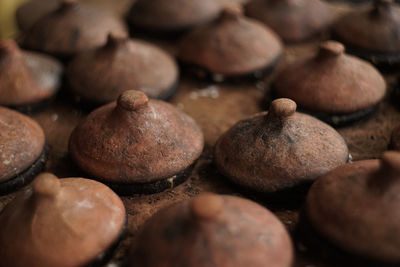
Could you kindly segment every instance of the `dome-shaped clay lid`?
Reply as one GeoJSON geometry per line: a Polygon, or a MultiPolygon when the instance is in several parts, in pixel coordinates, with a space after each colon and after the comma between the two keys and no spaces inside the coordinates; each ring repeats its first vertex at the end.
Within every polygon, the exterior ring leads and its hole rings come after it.
{"type": "Polygon", "coordinates": [[[108,33],[123,37],[128,36],[126,27],[123,21],[115,15],[88,5],[78,3],[77,0],[64,0],[58,9],[42,17],[26,34],[24,41],[24,45],[32,49],[43,51],[50,54],[54,54],[60,56],[70,56],[84,50],[101,46],[106,42],[108,33]]]}
{"type": "Polygon", "coordinates": [[[258,22],[244,17],[241,8],[237,6],[229,6],[222,11],[220,17],[212,23],[198,28],[194,30],[185,37],[180,44],[180,48],[179,55],[180,59],[186,63],[196,65],[212,73],[230,76],[246,74],[267,68],[275,64],[282,52],[282,46],[278,36],[265,26],[258,22]]]}
{"type": "Polygon", "coordinates": [[[31,166],[39,157],[42,153],[45,147],[45,135],[40,125],[30,118],[18,112],[0,106],[0,183],[13,178],[31,166]]]}
{"type": "Polygon", "coordinates": [[[400,125],[396,125],[398,126],[394,128],[392,132],[391,139],[391,145],[390,143],[391,148],[395,149],[396,150],[400,150],[400,125]]]}
{"type": "Polygon", "coordinates": [[[289,99],[277,99],[272,102],[268,112],[260,113],[248,119],[240,121],[225,133],[217,142],[215,149],[215,161],[218,168],[223,174],[238,184],[251,189],[262,192],[274,192],[294,187],[305,183],[309,183],[336,167],[345,163],[348,159],[348,149],[344,140],[332,127],[308,115],[296,112],[296,103],[289,99]]]}
{"type": "Polygon", "coordinates": [[[365,160],[343,165],[317,180],[310,189],[307,199],[306,210],[309,219],[316,229],[330,240],[348,251],[378,260],[400,263],[400,232],[398,231],[400,224],[398,211],[400,207],[399,193],[400,189],[400,153],[389,151],[384,154],[381,160],[365,160]]]}
{"type": "Polygon", "coordinates": [[[374,0],[372,6],[354,11],[341,18],[334,26],[334,35],[350,47],[372,52],[387,53],[400,53],[400,7],[391,0],[374,0]]]}
{"type": "Polygon", "coordinates": [[[129,90],[120,95],[117,102],[112,102],[93,111],[73,132],[70,139],[69,148],[73,158],[80,168],[96,178],[109,183],[143,183],[152,182],[171,177],[189,167],[201,154],[204,144],[202,131],[192,118],[178,110],[170,104],[162,101],[149,99],[142,91],[129,90]]]}
{"type": "Polygon", "coordinates": [[[128,15],[128,21],[135,26],[145,29],[157,32],[178,32],[190,29],[194,27],[208,22],[217,17],[221,9],[221,5],[218,1],[212,0],[171,0],[167,1],[163,0],[139,0],[134,3],[128,15]]]}
{"type": "Polygon", "coordinates": [[[124,205],[117,195],[105,185],[92,180],[81,178],[70,178],[60,179],[49,173],[43,173],[34,180],[32,186],[23,191],[10,203],[4,209],[0,215],[0,266],[38,266],[42,267],[53,266],[82,266],[94,260],[113,245],[119,238],[123,230],[126,218],[124,205]]]}
{"type": "Polygon", "coordinates": [[[108,103],[117,99],[120,94],[128,88],[145,92],[149,97],[156,98],[164,98],[170,96],[178,81],[178,68],[173,58],[168,54],[159,48],[146,42],[124,38],[117,38],[109,36],[108,42],[104,47],[84,52],[79,55],[69,64],[67,72],[68,80],[72,90],[79,96],[92,102],[99,103],[108,103]]]}
{"type": "Polygon", "coordinates": [[[227,196],[204,193],[194,198],[165,208],[148,220],[133,242],[130,253],[130,266],[215,266],[223,267],[240,266],[261,266],[286,267],[291,266],[293,259],[293,252],[291,240],[283,224],[268,210],[256,203],[249,200],[233,196],[227,196]]]}
{"type": "Polygon", "coordinates": [[[0,42],[0,105],[11,106],[20,106],[34,104],[50,98],[55,94],[59,87],[61,78],[62,68],[61,64],[57,61],[47,56],[35,53],[21,51],[14,40],[4,40],[0,42]]]}
{"type": "Polygon", "coordinates": [[[382,100],[386,92],[386,84],[381,74],[368,62],[344,53],[345,48],[342,44],[334,41],[328,41],[321,44],[318,53],[313,57],[293,63],[282,70],[276,77],[273,82],[273,89],[279,97],[287,97],[293,99],[302,108],[312,111],[337,114],[351,113],[368,108],[377,104],[382,100]]]}
{"type": "Polygon", "coordinates": [[[250,17],[254,18],[263,22],[273,29],[283,40],[290,42],[302,41],[303,40],[309,38],[328,27],[332,21],[333,17],[332,11],[328,4],[320,0],[253,0],[246,7],[246,14],[250,17]]]}

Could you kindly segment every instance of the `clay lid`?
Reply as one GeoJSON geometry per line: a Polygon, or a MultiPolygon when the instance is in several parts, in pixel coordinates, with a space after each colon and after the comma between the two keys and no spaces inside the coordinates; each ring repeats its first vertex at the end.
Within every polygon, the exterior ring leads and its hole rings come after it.
{"type": "Polygon", "coordinates": [[[14,40],[9,39],[0,41],[0,104],[7,106],[22,106],[37,103],[50,98],[55,94],[59,87],[62,73],[62,65],[56,60],[47,56],[39,54],[20,50],[14,40]]]}
{"type": "Polygon", "coordinates": [[[306,205],[308,217],[315,228],[337,245],[350,252],[359,254],[365,257],[388,262],[400,262],[400,232],[398,231],[400,224],[398,213],[400,206],[399,194],[400,190],[400,152],[385,152],[381,160],[364,160],[344,165],[317,180],[310,189],[306,205]]]}
{"type": "Polygon", "coordinates": [[[156,32],[171,33],[184,31],[199,25],[207,23],[217,17],[221,9],[221,5],[218,1],[212,0],[171,0],[167,1],[163,0],[137,0],[132,7],[128,15],[128,21],[134,26],[156,32]]]}
{"type": "Polygon", "coordinates": [[[122,232],[126,218],[124,205],[117,195],[105,185],[92,180],[81,178],[70,178],[60,179],[49,173],[43,173],[36,178],[31,186],[23,191],[10,203],[3,209],[0,215],[0,244],[2,248],[0,252],[0,266],[82,266],[94,260],[113,245],[119,238],[122,232]]]}
{"type": "Polygon", "coordinates": [[[45,135],[40,125],[30,118],[18,112],[0,106],[0,182],[4,182],[13,178],[31,166],[39,157],[43,151],[45,146],[45,135]]]}
{"type": "Polygon", "coordinates": [[[171,177],[189,167],[201,154],[204,144],[203,135],[200,128],[192,118],[178,110],[170,104],[162,101],[149,99],[142,91],[129,90],[120,95],[117,101],[110,103],[95,110],[74,130],[70,138],[69,151],[80,168],[91,175],[108,183],[122,183],[127,184],[152,182],[171,177]]]}
{"type": "Polygon", "coordinates": [[[391,0],[374,0],[373,4],[365,8],[357,9],[341,18],[334,26],[334,32],[337,37],[351,47],[372,52],[389,53],[400,53],[400,7],[391,0]]]}
{"type": "Polygon", "coordinates": [[[334,41],[328,41],[321,44],[318,53],[313,57],[298,61],[288,66],[278,73],[273,83],[273,89],[278,96],[292,98],[302,108],[311,111],[338,114],[350,113],[362,110],[377,104],[382,100],[386,92],[386,84],[381,74],[368,62],[344,53],[345,48],[342,44],[334,41]]]}
{"type": "Polygon", "coordinates": [[[395,149],[396,150],[400,150],[400,125],[399,125],[393,129],[391,137],[391,148],[395,149]]]}
{"type": "Polygon", "coordinates": [[[165,208],[148,220],[133,242],[130,253],[130,266],[215,266],[223,267],[232,266],[267,266],[282,267],[291,265],[293,258],[292,242],[283,224],[268,210],[256,203],[246,199],[233,196],[217,195],[209,193],[204,193],[194,198],[165,208]]]}
{"type": "Polygon", "coordinates": [[[118,38],[109,36],[107,44],[104,47],[84,52],[79,55],[69,64],[67,74],[68,80],[72,90],[78,95],[93,102],[103,104],[116,100],[120,94],[128,88],[143,91],[149,96],[155,98],[160,98],[169,96],[176,85],[178,81],[178,68],[173,58],[168,54],[159,48],[149,43],[138,40],[132,40],[125,38],[118,38]]]}
{"type": "Polygon", "coordinates": [[[309,38],[325,29],[331,24],[333,17],[332,11],[328,4],[319,0],[255,0],[246,5],[246,14],[250,17],[254,18],[263,22],[273,29],[282,39],[288,42],[293,42],[302,41],[309,38]]]}
{"type": "Polygon", "coordinates": [[[264,69],[276,63],[282,52],[282,46],[278,36],[268,28],[260,23],[244,17],[240,8],[236,6],[229,6],[221,14],[219,19],[208,25],[196,29],[187,35],[180,44],[179,58],[186,63],[197,65],[212,73],[229,76],[242,75],[264,69]]]}
{"type": "Polygon", "coordinates": [[[296,112],[296,103],[289,99],[277,99],[272,102],[269,111],[257,114],[250,118],[240,121],[225,133],[217,142],[215,149],[215,162],[220,172],[238,184],[256,191],[270,193],[295,187],[302,184],[309,183],[336,167],[346,163],[348,156],[348,149],[344,140],[332,127],[308,115],[296,112]]]}
{"type": "Polygon", "coordinates": [[[105,43],[109,33],[124,37],[128,35],[126,27],[123,21],[113,14],[87,5],[78,3],[76,0],[64,0],[58,9],[42,17],[26,34],[24,41],[24,45],[32,49],[39,50],[60,56],[70,56],[87,49],[98,47],[105,43]]]}

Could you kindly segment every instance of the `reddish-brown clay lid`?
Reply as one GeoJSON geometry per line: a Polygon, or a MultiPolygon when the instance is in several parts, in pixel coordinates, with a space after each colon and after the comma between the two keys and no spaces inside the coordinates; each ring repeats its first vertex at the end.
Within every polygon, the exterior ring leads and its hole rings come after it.
{"type": "Polygon", "coordinates": [[[116,102],[112,102],[93,111],[72,133],[69,144],[69,150],[73,158],[80,168],[95,177],[109,183],[121,183],[125,184],[153,182],[174,176],[189,167],[200,155],[203,149],[204,141],[202,131],[194,120],[168,103],[162,101],[150,99],[141,91],[130,90],[122,93],[116,102]]]}
{"type": "Polygon", "coordinates": [[[127,38],[118,38],[109,36],[107,44],[104,47],[81,53],[69,64],[67,71],[67,75],[70,86],[74,93],[83,98],[92,102],[103,104],[116,100],[120,94],[128,88],[145,92],[149,97],[156,98],[164,98],[170,96],[173,92],[177,84],[179,75],[177,66],[173,58],[168,54],[159,48],[146,42],[138,40],[131,40],[127,38]]]}
{"type": "Polygon", "coordinates": [[[107,36],[110,32],[116,36],[124,37],[128,35],[126,27],[123,21],[115,15],[88,5],[78,3],[77,0],[64,0],[58,9],[44,16],[28,30],[24,39],[24,45],[32,49],[39,50],[51,54],[62,56],[70,56],[82,51],[100,46],[107,42],[107,36]]]}
{"type": "Polygon", "coordinates": [[[367,258],[371,258],[382,261],[400,263],[400,234],[398,230],[400,226],[398,211],[400,207],[399,193],[400,189],[400,152],[385,152],[381,160],[365,160],[347,164],[336,169],[316,181],[311,188],[307,198],[306,209],[309,220],[318,231],[330,240],[347,251],[358,254],[367,258]]]}
{"type": "Polygon", "coordinates": [[[348,149],[345,142],[338,132],[328,125],[311,116],[296,112],[296,103],[289,99],[277,99],[272,102],[268,112],[259,113],[248,119],[240,121],[230,129],[217,141],[215,149],[215,162],[221,173],[236,183],[256,191],[269,193],[292,188],[296,186],[311,182],[334,168],[343,164],[348,160],[348,149]]]}
{"type": "Polygon", "coordinates": [[[256,203],[246,199],[233,196],[228,196],[204,193],[194,198],[165,208],[148,220],[133,242],[129,257],[129,266],[141,266],[145,267],[156,266],[194,266],[217,266],[221,267],[244,266],[261,266],[286,267],[291,266],[293,259],[293,250],[290,238],[283,224],[268,210],[256,203]]]}
{"type": "Polygon", "coordinates": [[[345,54],[345,48],[341,43],[333,41],[326,41],[320,45],[319,52],[313,57],[293,63],[282,70],[274,79],[272,87],[276,94],[281,97],[287,97],[293,99],[300,107],[310,111],[321,112],[333,114],[341,114],[350,113],[362,110],[378,104],[383,98],[386,92],[386,84],[384,79],[380,73],[369,63],[356,57],[345,54]]]}
{"type": "Polygon", "coordinates": [[[23,191],[10,203],[3,209],[0,215],[0,247],[0,266],[38,266],[42,267],[53,266],[82,266],[91,262],[104,252],[109,249],[122,233],[126,218],[125,208],[122,202],[116,194],[106,186],[98,182],[82,178],[70,178],[60,179],[49,173],[43,173],[36,178],[31,186],[23,191]]]}
{"type": "Polygon", "coordinates": [[[62,73],[62,65],[56,60],[47,56],[39,54],[20,50],[14,40],[9,39],[0,41],[0,104],[7,106],[22,106],[37,103],[50,98],[55,94],[59,87],[62,73]]]}
{"type": "Polygon", "coordinates": [[[13,178],[30,167],[39,157],[45,148],[45,135],[40,125],[30,118],[18,112],[0,106],[0,183],[7,181],[13,178]]]}
{"type": "Polygon", "coordinates": [[[400,150],[400,125],[399,125],[393,129],[391,137],[391,141],[390,145],[392,149],[399,150],[400,150]]]}
{"type": "Polygon", "coordinates": [[[284,41],[291,42],[296,42],[305,40],[320,32],[329,26],[333,19],[332,10],[328,4],[320,0],[254,0],[245,6],[247,15],[263,22],[274,30],[284,41]]]}
{"type": "Polygon", "coordinates": [[[198,28],[194,30],[185,37],[183,39],[180,44],[179,58],[186,63],[195,65],[215,74],[221,74],[227,76],[233,76],[242,75],[262,70],[275,64],[279,58],[282,52],[282,45],[278,36],[265,26],[258,22],[244,17],[241,8],[237,6],[229,6],[223,10],[219,18],[212,23],[198,28]]]}

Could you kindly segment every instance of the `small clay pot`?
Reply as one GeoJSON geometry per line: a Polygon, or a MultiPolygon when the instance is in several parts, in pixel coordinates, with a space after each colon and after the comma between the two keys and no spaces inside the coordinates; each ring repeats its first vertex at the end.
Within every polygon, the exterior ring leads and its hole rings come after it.
{"type": "Polygon", "coordinates": [[[16,17],[16,21],[21,31],[27,31],[31,27],[42,17],[58,8],[62,0],[30,0],[20,5],[16,11],[15,15],[16,17]]]}
{"type": "Polygon", "coordinates": [[[385,152],[381,160],[365,160],[343,165],[317,180],[310,189],[306,204],[306,214],[315,229],[334,244],[351,253],[359,255],[365,258],[390,263],[400,264],[400,236],[399,231],[400,223],[396,212],[400,206],[400,201],[398,197],[400,189],[400,152],[385,152]]]}
{"type": "Polygon", "coordinates": [[[69,150],[72,157],[81,169],[94,178],[102,181],[109,185],[120,194],[145,193],[152,193],[159,192],[177,185],[184,181],[191,166],[202,153],[204,142],[202,131],[193,119],[166,102],[149,99],[142,91],[129,90],[121,94],[117,101],[101,107],[92,112],[72,133],[69,143],[69,150]]]}
{"type": "Polygon", "coordinates": [[[345,142],[338,132],[328,125],[308,115],[296,112],[296,103],[289,99],[277,99],[272,102],[268,112],[259,113],[248,119],[240,121],[219,138],[215,147],[215,163],[221,173],[235,183],[245,188],[264,193],[275,193],[311,184],[314,180],[346,162],[349,157],[348,149],[345,142]]]}
{"type": "Polygon", "coordinates": [[[230,6],[225,9],[217,20],[212,23],[194,30],[185,37],[183,39],[180,44],[179,58],[182,62],[190,67],[194,67],[194,71],[208,75],[216,82],[229,78],[244,77],[261,78],[271,71],[281,56],[282,52],[282,45],[278,36],[265,26],[258,22],[244,17],[241,9],[237,6],[230,6]]]}
{"type": "Polygon", "coordinates": [[[58,9],[46,15],[36,22],[26,33],[23,43],[28,48],[41,51],[64,58],[72,56],[82,51],[98,47],[104,45],[106,42],[108,34],[124,37],[128,36],[127,30],[123,21],[115,15],[89,5],[81,4],[75,0],[64,0],[58,9]]]}
{"type": "Polygon", "coordinates": [[[172,96],[178,84],[179,74],[177,65],[171,56],[159,48],[149,43],[137,40],[131,40],[127,38],[117,38],[109,36],[107,44],[103,47],[81,53],[69,64],[67,71],[67,76],[69,84],[74,94],[89,102],[96,104],[104,104],[116,100],[121,93],[127,89],[140,90],[147,94],[149,97],[165,99],[172,96]]]}
{"type": "Polygon", "coordinates": [[[400,7],[391,0],[374,0],[372,4],[366,8],[358,9],[346,15],[337,21],[333,28],[334,37],[345,44],[349,52],[368,60],[380,67],[388,67],[400,64],[400,7]]]}
{"type": "Polygon", "coordinates": [[[217,17],[221,9],[222,4],[218,1],[212,0],[171,0],[167,1],[163,0],[136,0],[128,14],[128,20],[134,29],[145,31],[147,33],[151,33],[161,35],[175,35],[180,34],[197,26],[210,22],[217,17]]]}
{"type": "Polygon", "coordinates": [[[209,193],[204,193],[190,200],[181,202],[163,209],[148,220],[133,242],[129,256],[129,266],[141,266],[145,267],[156,266],[170,267],[175,266],[216,266],[221,267],[246,266],[259,267],[263,266],[284,267],[290,267],[293,261],[293,247],[289,236],[283,224],[268,210],[256,203],[246,199],[233,196],[216,195],[209,193]]]}
{"type": "Polygon", "coordinates": [[[14,200],[5,207],[0,214],[0,262],[0,266],[13,266],[17,267],[30,266],[50,267],[57,266],[63,267],[82,266],[98,261],[119,240],[125,225],[126,217],[125,209],[121,200],[111,189],[100,183],[92,180],[81,178],[70,178],[60,179],[49,173],[43,173],[36,178],[30,187],[19,193],[14,200]]]}
{"type": "Polygon", "coordinates": [[[286,42],[298,42],[306,40],[314,36],[329,27],[333,20],[333,12],[328,4],[320,0],[254,0],[245,6],[246,14],[247,15],[262,22],[269,26],[272,29],[286,42]]]}
{"type": "Polygon", "coordinates": [[[400,150],[400,125],[397,125],[393,130],[392,132],[391,139],[389,147],[392,149],[396,150],[400,150]]]}
{"type": "Polygon", "coordinates": [[[0,107],[0,191],[0,195],[8,194],[22,187],[30,182],[44,167],[47,157],[47,150],[44,133],[40,125],[30,118],[20,113],[4,107],[0,107]]]}
{"type": "Polygon", "coordinates": [[[60,86],[63,69],[62,64],[55,59],[48,56],[36,53],[20,50],[15,41],[11,39],[0,41],[0,105],[11,107],[23,111],[27,112],[41,106],[55,96],[60,86]]]}
{"type": "Polygon", "coordinates": [[[386,84],[384,78],[372,65],[365,61],[344,53],[345,48],[342,44],[334,41],[328,41],[321,44],[318,53],[313,57],[298,61],[284,68],[275,78],[272,84],[272,88],[277,97],[287,97],[293,99],[298,104],[301,109],[314,115],[331,124],[338,126],[358,120],[372,113],[385,96],[386,90],[386,84]]]}

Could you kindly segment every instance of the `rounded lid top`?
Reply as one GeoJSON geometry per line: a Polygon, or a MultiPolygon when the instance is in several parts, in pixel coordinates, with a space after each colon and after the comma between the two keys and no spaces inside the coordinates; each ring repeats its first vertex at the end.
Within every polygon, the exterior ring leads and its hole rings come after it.
{"type": "Polygon", "coordinates": [[[337,37],[347,45],[350,47],[370,52],[381,53],[400,53],[400,7],[391,0],[375,0],[372,5],[368,6],[367,8],[359,9],[348,14],[338,20],[334,27],[334,32],[337,37]]]}
{"type": "Polygon", "coordinates": [[[30,118],[18,112],[0,106],[0,183],[10,180],[27,169],[39,158],[45,147],[45,135],[40,125],[30,118]]]}
{"type": "Polygon", "coordinates": [[[153,182],[174,176],[188,167],[200,156],[204,145],[204,138],[201,130],[193,119],[166,102],[150,99],[141,91],[130,90],[124,92],[116,101],[101,107],[91,113],[73,132],[70,139],[69,150],[77,164],[90,175],[109,183],[142,183],[153,182]]]}
{"type": "Polygon", "coordinates": [[[296,103],[289,99],[277,99],[272,102],[268,113],[260,113],[248,119],[240,121],[225,133],[217,142],[215,149],[215,161],[218,168],[223,174],[237,183],[252,190],[270,193],[291,188],[305,183],[309,183],[336,167],[346,162],[348,158],[348,149],[344,140],[332,127],[308,115],[296,112],[296,103]]]}
{"type": "Polygon", "coordinates": [[[170,90],[177,84],[179,73],[177,65],[171,56],[159,48],[146,42],[124,38],[120,38],[109,35],[107,44],[101,48],[84,52],[79,55],[69,64],[67,74],[69,84],[75,93],[84,98],[93,102],[102,104],[110,102],[117,99],[120,94],[128,88],[142,91],[153,98],[162,98],[170,94],[170,90]]]}
{"type": "Polygon", "coordinates": [[[126,216],[124,205],[117,195],[105,185],[92,180],[81,178],[70,178],[60,179],[49,173],[43,173],[34,180],[31,186],[18,194],[15,199],[6,206],[0,215],[0,244],[2,248],[0,252],[0,265],[5,266],[82,266],[94,260],[113,245],[118,239],[124,227],[126,216]]]}
{"type": "Polygon", "coordinates": [[[391,137],[391,147],[396,150],[400,150],[400,125],[399,125],[393,129],[391,137]]]}
{"type": "Polygon", "coordinates": [[[73,0],[64,0],[58,9],[44,16],[39,20],[28,30],[24,39],[24,44],[29,48],[60,56],[71,56],[79,52],[89,49],[101,46],[105,43],[109,33],[123,37],[128,36],[127,30],[123,21],[115,15],[88,5],[82,4],[73,0]]]}
{"type": "Polygon", "coordinates": [[[245,8],[248,16],[263,22],[274,30],[284,41],[291,42],[296,42],[305,40],[320,32],[329,26],[333,19],[333,13],[329,5],[323,1],[317,0],[255,0],[247,4],[245,8]]]}
{"type": "Polygon", "coordinates": [[[271,66],[279,58],[282,52],[282,45],[278,36],[265,26],[253,20],[244,17],[240,8],[231,6],[224,9],[221,13],[220,17],[212,23],[198,28],[194,30],[185,37],[183,39],[180,44],[179,56],[182,61],[199,66],[213,73],[227,75],[238,75],[250,73],[271,66]]]}
{"type": "Polygon", "coordinates": [[[368,62],[344,53],[344,47],[341,43],[333,41],[326,41],[320,45],[319,52],[313,57],[298,61],[288,66],[278,73],[273,83],[273,88],[277,95],[281,97],[288,97],[296,101],[299,106],[310,111],[338,114],[350,113],[362,110],[372,106],[380,102],[386,94],[386,84],[381,74],[368,62]]]}
{"type": "Polygon", "coordinates": [[[283,224],[268,210],[256,203],[246,199],[232,196],[217,195],[209,193],[204,193],[189,200],[165,208],[148,220],[133,242],[130,253],[130,266],[193,266],[256,266],[264,266],[267,261],[269,266],[291,266],[293,259],[293,250],[290,238],[283,224]]]}
{"type": "Polygon", "coordinates": [[[400,226],[399,217],[396,211],[400,208],[400,200],[399,196],[400,188],[400,152],[385,152],[381,160],[365,160],[343,165],[317,180],[310,189],[306,205],[308,217],[316,229],[332,241],[346,250],[366,257],[389,262],[400,262],[400,234],[397,230],[400,226]]]}

